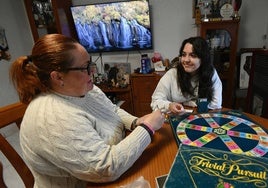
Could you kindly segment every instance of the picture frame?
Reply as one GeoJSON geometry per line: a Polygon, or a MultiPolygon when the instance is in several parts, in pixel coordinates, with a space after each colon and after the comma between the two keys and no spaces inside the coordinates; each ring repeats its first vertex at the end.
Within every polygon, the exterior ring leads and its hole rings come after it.
{"type": "Polygon", "coordinates": [[[212,1],[214,2],[216,6],[215,8],[219,11],[219,10],[223,5],[227,3],[232,4],[232,0],[215,0],[217,1],[213,0],[193,0],[192,3],[193,4],[192,9],[192,16],[194,19],[196,15],[196,8],[199,7],[201,15],[201,17],[203,17],[205,13],[205,11],[206,11],[208,16],[211,16],[212,12],[211,14],[211,7],[212,1]],[[209,4],[206,10],[205,9],[204,4],[204,3],[208,3],[209,4]]]}
{"type": "MultiPolygon", "coordinates": [[[[193,0],[193,5],[192,10],[193,8],[192,12],[193,10],[193,18],[195,18],[196,10],[197,7],[200,9],[201,17],[205,14],[205,8],[204,8],[203,4],[206,3],[211,4],[212,0],[193,0]]],[[[210,12],[210,8],[208,6],[208,9],[206,11],[209,12],[210,12]]]]}
{"type": "Polygon", "coordinates": [[[130,63],[116,63],[110,62],[104,64],[104,74],[106,78],[108,81],[109,83],[112,79],[115,83],[113,84],[119,84],[119,86],[123,87],[129,84],[130,82],[130,76],[129,76],[131,73],[130,63]]]}

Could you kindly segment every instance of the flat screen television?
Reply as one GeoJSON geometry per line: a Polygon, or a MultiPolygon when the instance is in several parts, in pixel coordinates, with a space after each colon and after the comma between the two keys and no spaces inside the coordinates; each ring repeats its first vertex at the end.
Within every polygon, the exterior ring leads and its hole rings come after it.
{"type": "Polygon", "coordinates": [[[152,30],[150,14],[149,1],[147,0],[136,0],[132,1],[127,1],[104,3],[99,3],[75,6],[70,7],[79,42],[84,46],[89,53],[95,53],[119,51],[136,51],[153,49],[152,38],[152,30]]]}

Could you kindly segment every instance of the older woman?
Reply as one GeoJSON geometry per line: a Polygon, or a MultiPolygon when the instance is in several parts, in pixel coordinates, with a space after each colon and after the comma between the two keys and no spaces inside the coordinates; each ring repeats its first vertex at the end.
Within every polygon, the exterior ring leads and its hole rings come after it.
{"type": "Polygon", "coordinates": [[[35,178],[35,187],[85,187],[86,181],[97,182],[106,182],[113,181],[120,177],[127,169],[131,167],[150,143],[155,130],[161,129],[164,119],[159,110],[140,118],[131,115],[111,102],[100,89],[93,84],[92,75],[90,67],[90,57],[86,50],[75,40],[59,34],[49,34],[41,38],[35,43],[30,56],[23,56],[19,58],[13,63],[10,71],[11,77],[18,92],[21,101],[28,104],[28,106],[21,125],[20,136],[20,141],[24,157],[32,172],[35,178]],[[135,129],[125,139],[125,129],[135,129]]]}

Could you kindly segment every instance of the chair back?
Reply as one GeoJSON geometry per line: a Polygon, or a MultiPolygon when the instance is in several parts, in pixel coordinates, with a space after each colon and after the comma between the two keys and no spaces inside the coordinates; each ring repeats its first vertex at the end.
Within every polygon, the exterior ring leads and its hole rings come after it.
{"type": "Polygon", "coordinates": [[[3,188],[7,188],[7,187],[3,179],[3,166],[1,160],[0,162],[0,187],[3,188]]]}
{"type": "Polygon", "coordinates": [[[258,50],[253,52],[252,58],[251,69],[249,79],[249,85],[247,95],[247,112],[261,116],[265,118],[268,118],[268,50],[262,49],[263,50],[258,50]]]}
{"type": "MultiPolygon", "coordinates": [[[[32,188],[34,184],[34,178],[31,172],[21,157],[13,147],[6,139],[1,133],[0,136],[0,147],[1,151],[6,157],[15,169],[23,181],[26,188],[32,188]]],[[[28,106],[24,104],[19,102],[17,103],[11,104],[0,108],[0,128],[2,128],[10,125],[14,123],[16,123],[19,128],[24,114],[27,107],[28,106]]],[[[1,165],[0,171],[1,169],[0,176],[1,174],[0,186],[2,181],[4,185],[2,166],[2,162],[1,165]]]]}

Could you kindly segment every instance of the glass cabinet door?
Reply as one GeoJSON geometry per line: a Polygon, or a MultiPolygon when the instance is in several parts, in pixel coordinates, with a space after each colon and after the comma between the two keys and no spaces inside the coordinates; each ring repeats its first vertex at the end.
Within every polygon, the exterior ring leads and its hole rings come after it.
{"type": "Polygon", "coordinates": [[[230,51],[231,37],[228,31],[224,30],[207,30],[206,37],[206,39],[210,47],[211,59],[211,60],[215,67],[218,73],[221,77],[225,77],[225,73],[228,73],[230,66],[230,51]]]}
{"type": "Polygon", "coordinates": [[[32,33],[35,42],[42,36],[46,34],[56,33],[60,33],[70,37],[77,38],[74,27],[74,24],[71,16],[71,12],[70,8],[72,5],[72,0],[24,0],[24,3],[32,33]]]}
{"type": "Polygon", "coordinates": [[[32,12],[34,19],[35,26],[37,29],[38,35],[41,36],[45,34],[56,33],[57,33],[56,25],[54,15],[52,9],[52,5],[50,0],[33,0],[32,5],[32,12]]]}

